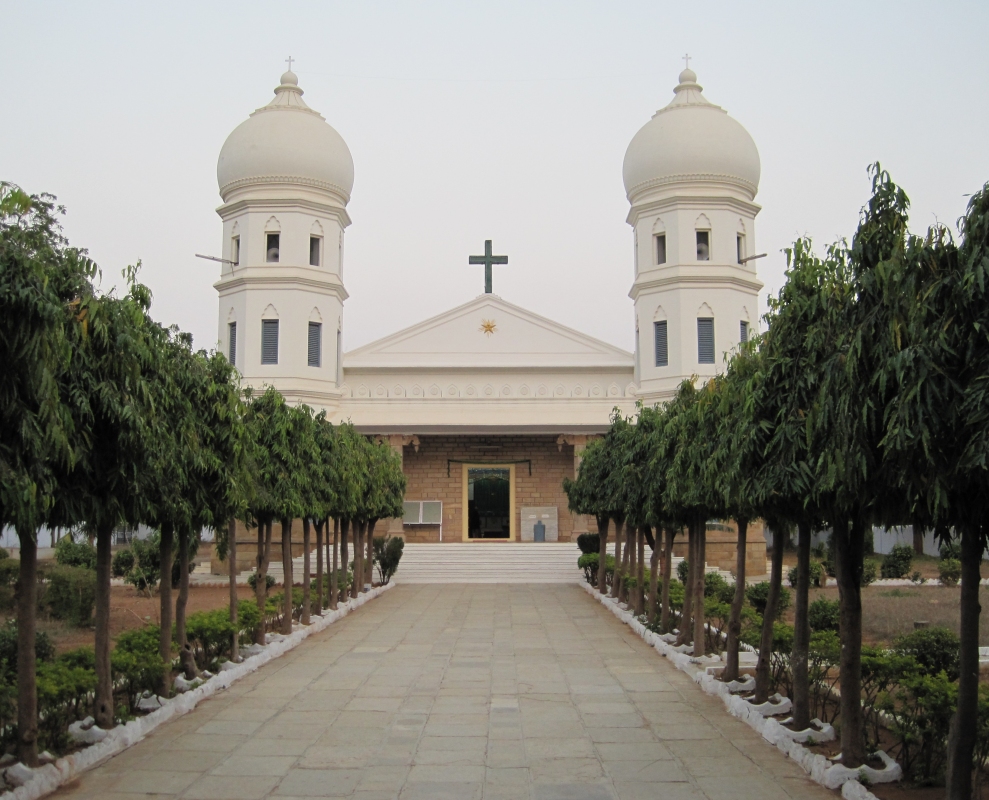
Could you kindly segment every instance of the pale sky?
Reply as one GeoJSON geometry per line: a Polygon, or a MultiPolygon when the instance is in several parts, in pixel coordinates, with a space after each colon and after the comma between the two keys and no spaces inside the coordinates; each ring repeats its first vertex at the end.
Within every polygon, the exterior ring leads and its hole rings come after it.
{"type": "Polygon", "coordinates": [[[467,301],[483,291],[483,269],[466,265],[488,237],[510,265],[495,269],[494,289],[502,298],[630,350],[633,345],[632,238],[621,174],[625,149],[635,132],[669,101],[686,51],[709,100],[722,106],[752,134],[763,160],[755,238],[764,297],[781,286],[786,245],[809,233],[820,244],[852,233],[869,189],[865,166],[878,158],[913,199],[912,225],[919,231],[938,219],[954,225],[971,193],[989,179],[989,49],[989,2],[672,2],[416,2],[58,3],[1,1],[0,77],[8,97],[0,126],[0,179],[56,195],[68,210],[64,226],[72,244],[87,247],[104,271],[104,286],[120,284],[124,265],[143,260],[142,280],[154,290],[154,317],[192,332],[198,347],[215,346],[219,265],[193,256],[221,253],[215,164],[223,140],[251,111],[267,103],[290,54],[307,102],[344,136],[354,157],[356,177],[346,241],[344,345],[348,350],[467,301]]]}

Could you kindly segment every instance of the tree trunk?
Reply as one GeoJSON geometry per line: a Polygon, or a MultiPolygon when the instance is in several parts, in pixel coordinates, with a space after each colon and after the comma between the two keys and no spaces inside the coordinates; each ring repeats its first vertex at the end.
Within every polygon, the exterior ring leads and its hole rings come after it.
{"type": "Polygon", "coordinates": [[[345,518],[341,521],[340,542],[340,567],[344,573],[344,585],[341,590],[341,596],[347,596],[349,592],[346,583],[349,567],[348,540],[348,535],[352,524],[351,520],[345,518]]]}
{"type": "Polygon", "coordinates": [[[863,714],[861,704],[861,653],[862,633],[861,578],[862,574],[865,524],[860,520],[853,520],[850,531],[847,520],[840,518],[835,521],[832,538],[840,602],[840,660],[839,664],[840,710],[842,762],[847,767],[856,768],[866,760],[863,714]]]}
{"type": "Polygon", "coordinates": [[[636,526],[637,565],[636,572],[635,616],[642,616],[645,612],[645,583],[644,552],[645,540],[644,531],[641,526],[636,526]]]}
{"type": "Polygon", "coordinates": [[[173,614],[171,577],[173,553],[174,531],[173,526],[169,521],[161,525],[160,535],[159,562],[160,629],[159,636],[159,653],[164,666],[159,694],[167,698],[171,693],[172,638],[173,614]]]}
{"type": "Polygon", "coordinates": [[[17,754],[20,761],[30,767],[38,766],[37,740],[38,736],[36,663],[37,571],[37,548],[36,531],[18,531],[20,557],[18,577],[16,588],[17,606],[17,688],[18,692],[17,707],[17,754]]]}
{"type": "Polygon", "coordinates": [[[983,532],[973,526],[966,525],[961,531],[961,608],[958,691],[957,708],[950,725],[946,782],[948,800],[969,800],[972,790],[973,753],[978,731],[979,681],[979,619],[980,615],[979,590],[981,575],[980,565],[984,547],[983,532]]]}
{"type": "Polygon", "coordinates": [[[650,579],[648,609],[648,617],[650,624],[655,625],[657,619],[658,607],[659,575],[660,543],[661,529],[657,528],[654,538],[651,543],[650,568],[650,579]]]}
{"type": "Polygon", "coordinates": [[[325,525],[325,520],[321,519],[316,519],[314,524],[316,535],[316,545],[317,561],[316,570],[317,574],[316,581],[316,606],[321,616],[324,608],[323,597],[324,585],[323,532],[325,525]]]}
{"type": "Polygon", "coordinates": [[[311,625],[311,591],[310,587],[311,579],[311,564],[310,555],[311,533],[310,521],[309,517],[303,516],[303,547],[304,551],[303,562],[303,604],[302,617],[301,621],[303,625],[311,625]]]}
{"type": "Polygon", "coordinates": [[[792,701],[793,705],[792,726],[794,730],[806,730],[810,725],[810,697],[808,667],[810,632],[808,617],[810,571],[811,527],[808,521],[802,519],[798,524],[797,565],[797,584],[795,588],[795,600],[794,635],[791,656],[792,701]]]}
{"type": "MultiPolygon", "coordinates": [[[[330,570],[330,601],[329,606],[331,610],[337,610],[339,598],[338,575],[338,562],[340,523],[339,518],[334,518],[333,524],[332,545],[332,562],[328,554],[327,566],[330,570]]],[[[328,531],[327,538],[330,538],[328,531]]]]}
{"type": "Polygon", "coordinates": [[[372,519],[368,521],[367,542],[367,556],[366,569],[367,583],[369,587],[373,587],[373,539],[374,529],[377,523],[377,519],[372,519]]]}
{"type": "Polygon", "coordinates": [[[773,531],[772,563],[769,589],[762,627],[758,660],[756,670],[756,686],[754,702],[759,704],[768,701],[771,680],[771,668],[772,646],[774,635],[775,612],[777,607],[781,588],[783,555],[787,539],[782,526],[778,526],[778,530],[773,531]]]}
{"type": "Polygon", "coordinates": [[[914,524],[912,527],[913,534],[912,539],[913,549],[915,554],[920,556],[924,555],[924,547],[925,529],[921,526],[914,524]]]}
{"type": "Polygon", "coordinates": [[[615,520],[615,541],[614,566],[610,596],[616,599],[620,599],[621,590],[622,560],[624,554],[622,538],[622,527],[619,520],[615,520]]]}
{"type": "Polygon", "coordinates": [[[692,627],[694,571],[696,560],[694,552],[696,545],[696,537],[692,525],[687,525],[688,545],[687,552],[688,574],[684,590],[684,599],[679,627],[680,631],[676,642],[677,646],[688,644],[691,640],[693,631],[692,627]]]}
{"type": "Polygon", "coordinates": [[[255,587],[255,598],[260,614],[260,622],[254,636],[255,643],[264,645],[266,640],[265,633],[265,620],[267,593],[266,581],[269,550],[272,536],[271,532],[272,520],[259,521],[257,532],[256,574],[255,587]]]}
{"type": "Polygon", "coordinates": [[[228,524],[228,546],[227,551],[228,559],[230,619],[233,628],[230,660],[235,663],[240,662],[239,649],[239,642],[240,632],[238,622],[238,609],[239,601],[237,587],[236,535],[237,519],[231,519],[228,524]]]}
{"type": "Polygon", "coordinates": [[[676,530],[673,526],[664,527],[663,580],[662,593],[660,611],[661,616],[660,623],[660,629],[662,633],[669,633],[671,612],[670,603],[670,586],[672,578],[672,568],[673,546],[676,530]]]}
{"type": "Polygon", "coordinates": [[[180,582],[178,595],[176,603],[176,636],[180,657],[180,664],[188,681],[195,678],[198,672],[192,652],[187,640],[186,629],[186,610],[188,601],[189,585],[189,556],[190,532],[187,527],[183,526],[179,529],[178,543],[180,572],[180,582]]]}
{"type": "Polygon", "coordinates": [[[599,560],[597,580],[597,587],[600,594],[607,594],[606,570],[607,544],[609,521],[607,517],[597,517],[597,525],[599,533],[599,560]]]}
{"type": "Polygon", "coordinates": [[[694,576],[694,656],[706,655],[707,649],[705,602],[706,575],[705,571],[706,555],[706,516],[697,518],[694,523],[697,541],[695,547],[696,570],[694,576]]]}
{"type": "Polygon", "coordinates": [[[353,548],[354,558],[353,576],[350,595],[353,599],[357,597],[363,585],[363,537],[365,530],[366,522],[362,519],[351,525],[354,533],[353,548]]]}
{"type": "Polygon", "coordinates": [[[292,633],[293,595],[293,587],[291,534],[292,520],[284,517],[281,521],[281,543],[283,574],[283,608],[281,626],[281,633],[288,635],[292,633]]]}
{"type": "Polygon", "coordinates": [[[631,606],[630,600],[629,590],[625,576],[634,576],[635,572],[635,549],[634,532],[633,527],[626,524],[624,520],[619,525],[622,533],[623,543],[622,566],[622,578],[619,589],[619,601],[631,606]]]}
{"type": "Polygon", "coordinates": [[[726,666],[722,674],[722,680],[727,682],[737,680],[739,676],[739,647],[741,627],[741,613],[744,602],[745,590],[746,544],[748,519],[741,518],[737,520],[738,534],[736,553],[736,574],[735,589],[730,614],[726,647],[726,666]]]}
{"type": "Polygon", "coordinates": [[[94,716],[97,725],[107,731],[114,726],[114,710],[111,663],[110,614],[110,597],[112,525],[108,525],[97,530],[97,555],[95,611],[95,657],[96,689],[94,707],[94,716]]]}

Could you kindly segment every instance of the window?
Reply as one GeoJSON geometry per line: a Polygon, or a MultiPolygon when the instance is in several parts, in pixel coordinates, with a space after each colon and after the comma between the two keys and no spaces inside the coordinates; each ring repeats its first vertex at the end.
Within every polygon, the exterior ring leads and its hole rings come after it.
{"type": "Polygon", "coordinates": [[[714,318],[697,318],[698,345],[698,363],[703,364],[715,364],[714,330],[714,318]]]}
{"type": "Polygon", "coordinates": [[[442,525],[442,501],[403,501],[403,524],[410,525],[442,525]]]}
{"type": "Polygon", "coordinates": [[[262,365],[274,365],[278,363],[278,346],[279,324],[279,320],[262,320],[262,338],[261,361],[262,365]]]}
{"type": "Polygon", "coordinates": [[[655,366],[662,367],[668,366],[668,324],[666,320],[654,322],[655,354],[655,366]]]}
{"type": "Polygon", "coordinates": [[[665,264],[667,259],[666,248],[666,238],[665,234],[660,234],[655,237],[656,243],[656,264],[658,265],[665,264]]]}
{"type": "Polygon", "coordinates": [[[321,367],[321,323],[310,322],[308,326],[308,366],[313,367],[321,367]]]}
{"type": "Polygon", "coordinates": [[[737,244],[737,262],[742,265],[745,255],[745,243],[744,241],[745,237],[741,234],[737,234],[736,240],[737,244]]]}
{"type": "Polygon", "coordinates": [[[231,260],[234,265],[240,265],[240,237],[235,235],[232,239],[231,254],[231,260]]]}
{"type": "Polygon", "coordinates": [[[710,260],[710,231],[702,230],[696,231],[696,252],[698,261],[706,261],[710,260]]]}
{"type": "Polygon", "coordinates": [[[280,233],[266,233],[266,262],[276,263],[279,262],[280,240],[280,233]]]}
{"type": "Polygon", "coordinates": [[[310,239],[310,247],[309,264],[312,266],[320,266],[321,241],[321,237],[311,236],[310,239]]]}
{"type": "Polygon", "coordinates": [[[749,325],[748,321],[740,321],[740,342],[745,344],[748,340],[749,330],[749,325]]]}
{"type": "Polygon", "coordinates": [[[236,334],[237,326],[236,322],[230,322],[228,325],[228,338],[229,342],[228,347],[228,359],[231,364],[236,365],[236,334]]]}

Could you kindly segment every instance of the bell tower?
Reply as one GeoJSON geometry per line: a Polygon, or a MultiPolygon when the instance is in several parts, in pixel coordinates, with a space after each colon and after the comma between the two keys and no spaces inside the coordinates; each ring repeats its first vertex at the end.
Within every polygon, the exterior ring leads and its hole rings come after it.
{"type": "Polygon", "coordinates": [[[639,130],[627,149],[622,172],[630,208],[627,220],[634,230],[634,279],[630,294],[635,304],[637,385],[639,395],[647,405],[670,398],[682,380],[693,375],[706,379],[724,370],[725,356],[758,327],[758,294],[762,287],[755,270],[755,218],[761,208],[754,202],[760,176],[760,157],[751,136],[737,121],[704,97],[695,73],[688,68],[681,71],[673,100],[639,130]]]}
{"type": "Polygon", "coordinates": [[[348,297],[343,281],[343,237],[350,220],[346,209],[353,186],[354,168],[350,151],[340,135],[303,101],[296,74],[285,71],[270,103],[256,110],[229,135],[221,150],[216,169],[222,204],[217,211],[223,222],[223,269],[215,287],[219,294],[219,345],[239,370],[246,386],[273,385],[292,403],[304,403],[329,412],[339,406],[341,375],[339,346],[344,302],[348,297]]]}

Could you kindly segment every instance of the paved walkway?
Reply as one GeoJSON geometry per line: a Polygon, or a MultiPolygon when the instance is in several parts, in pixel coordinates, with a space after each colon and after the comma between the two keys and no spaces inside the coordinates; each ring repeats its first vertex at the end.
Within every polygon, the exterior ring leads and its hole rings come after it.
{"type": "Polygon", "coordinates": [[[173,795],[191,800],[253,800],[294,797],[400,798],[404,800],[469,800],[473,798],[543,800],[756,800],[839,797],[811,783],[797,766],[724,711],[721,701],[707,696],[577,586],[401,585],[177,720],[163,726],[144,741],[59,792],[58,797],[118,800],[150,794],[173,795]]]}

